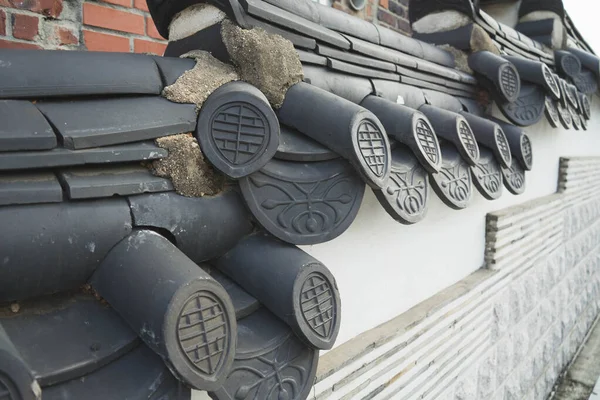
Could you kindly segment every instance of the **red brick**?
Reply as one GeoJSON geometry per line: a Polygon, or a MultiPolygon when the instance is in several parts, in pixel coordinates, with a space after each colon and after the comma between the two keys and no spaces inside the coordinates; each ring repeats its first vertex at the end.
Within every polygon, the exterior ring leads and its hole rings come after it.
{"type": "Polygon", "coordinates": [[[103,2],[109,3],[125,7],[131,7],[131,1],[133,0],[100,0],[103,2]]]}
{"type": "Polygon", "coordinates": [[[163,40],[165,40],[164,39],[157,30],[155,25],[154,22],[151,17],[146,17],[146,35],[152,38],[163,40]]]}
{"type": "Polygon", "coordinates": [[[389,8],[389,1],[387,0],[379,0],[379,5],[382,7],[387,8],[385,9],[389,8]]]}
{"type": "Polygon", "coordinates": [[[28,43],[16,42],[0,39],[0,48],[11,49],[41,49],[41,47],[37,45],[32,43],[28,43]]]}
{"type": "Polygon", "coordinates": [[[405,19],[401,18],[400,17],[397,21],[397,27],[400,32],[410,36],[412,35],[412,31],[410,23],[405,19]]]}
{"type": "Polygon", "coordinates": [[[129,12],[118,10],[89,3],[85,3],[83,7],[83,24],[114,30],[145,35],[144,18],[142,15],[133,14],[129,12]]]}
{"type": "Polygon", "coordinates": [[[407,18],[408,17],[407,15],[406,8],[393,1],[392,0],[389,7],[390,11],[396,15],[407,18]]]}
{"type": "Polygon", "coordinates": [[[0,35],[6,35],[6,13],[2,10],[0,10],[0,35]]]}
{"type": "Polygon", "coordinates": [[[91,51],[120,52],[130,52],[130,46],[129,39],[122,36],[100,33],[87,30],[83,30],[83,34],[84,42],[87,49],[91,51]]]}
{"type": "Polygon", "coordinates": [[[57,38],[60,45],[75,45],[79,44],[79,40],[78,35],[74,33],[68,29],[64,27],[56,27],[55,32],[55,37],[57,38]]]}
{"type": "Polygon", "coordinates": [[[60,15],[63,9],[63,0],[0,0],[0,5],[6,5],[11,7],[20,9],[27,10],[47,16],[51,17],[56,18],[60,15]]]}
{"type": "Polygon", "coordinates": [[[148,12],[149,11],[146,0],[134,0],[134,7],[141,10],[148,12]]]}
{"type": "Polygon", "coordinates": [[[39,17],[35,16],[26,15],[20,14],[12,14],[12,29],[13,37],[20,39],[26,40],[33,41],[39,32],[39,17]]]}
{"type": "Polygon", "coordinates": [[[153,42],[151,41],[139,39],[134,39],[134,49],[135,53],[150,53],[158,55],[163,55],[166,48],[166,44],[164,43],[153,42]]]}
{"type": "Polygon", "coordinates": [[[383,9],[379,9],[377,15],[377,17],[379,21],[387,24],[393,27],[396,27],[396,20],[397,18],[392,14],[383,9]]]}

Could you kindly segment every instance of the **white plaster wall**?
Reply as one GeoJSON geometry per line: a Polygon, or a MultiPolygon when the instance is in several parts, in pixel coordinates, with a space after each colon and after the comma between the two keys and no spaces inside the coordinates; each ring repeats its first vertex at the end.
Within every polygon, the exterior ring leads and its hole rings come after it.
{"type": "Polygon", "coordinates": [[[485,200],[475,189],[471,204],[466,210],[456,211],[447,207],[432,192],[428,214],[424,221],[412,226],[404,226],[394,221],[379,204],[372,192],[368,188],[359,213],[354,223],[343,235],[328,243],[302,248],[327,265],[336,277],[342,297],[342,322],[337,344],[341,344],[359,334],[393,318],[447,287],[457,282],[483,265],[485,238],[485,217],[488,212],[495,211],[539,197],[556,192],[560,156],[600,155],[600,100],[595,97],[593,108],[595,115],[590,122],[588,132],[552,128],[545,119],[534,127],[525,129],[532,141],[534,156],[533,170],[526,175],[527,189],[522,196],[513,196],[505,189],[502,197],[495,201],[485,200]]]}
{"type": "Polygon", "coordinates": [[[499,22],[507,25],[513,27],[518,23],[518,14],[521,2],[521,0],[519,0],[514,3],[510,4],[505,3],[493,4],[482,6],[482,8],[485,12],[493,17],[499,22]]]}

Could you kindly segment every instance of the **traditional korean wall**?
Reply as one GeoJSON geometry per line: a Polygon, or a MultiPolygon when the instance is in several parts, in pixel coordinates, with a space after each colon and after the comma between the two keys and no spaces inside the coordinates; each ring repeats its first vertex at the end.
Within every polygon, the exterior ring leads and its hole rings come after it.
{"type": "Polygon", "coordinates": [[[489,214],[487,220],[486,268],[478,271],[391,321],[348,342],[321,358],[314,399],[494,399],[546,399],[559,375],[573,357],[597,317],[600,306],[600,183],[600,157],[570,157],[561,160],[559,193],[546,196],[489,214]]]}
{"type": "MultiPolygon", "coordinates": [[[[431,197],[428,214],[424,221],[412,226],[403,226],[392,220],[378,204],[374,195],[368,189],[358,217],[348,231],[334,241],[316,246],[309,246],[304,249],[327,265],[337,278],[342,298],[342,324],[337,344],[341,344],[365,331],[392,319],[416,305],[464,278],[485,264],[484,253],[486,246],[486,214],[548,195],[556,192],[559,172],[559,158],[569,156],[600,156],[600,117],[592,118],[588,132],[552,128],[545,120],[525,130],[532,140],[534,159],[533,170],[526,173],[527,189],[522,196],[513,196],[505,190],[501,198],[495,201],[488,201],[475,191],[470,205],[466,210],[456,211],[449,209],[435,196],[431,197]]],[[[595,112],[600,112],[600,100],[596,96],[593,100],[595,112]]]]}

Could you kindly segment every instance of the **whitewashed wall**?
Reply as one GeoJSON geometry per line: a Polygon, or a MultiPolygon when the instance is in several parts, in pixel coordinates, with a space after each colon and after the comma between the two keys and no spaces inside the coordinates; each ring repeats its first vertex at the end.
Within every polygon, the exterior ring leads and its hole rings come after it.
{"type": "MultiPolygon", "coordinates": [[[[502,197],[495,201],[485,200],[475,189],[471,205],[466,210],[456,211],[447,207],[432,193],[428,214],[424,221],[412,226],[401,225],[388,216],[369,189],[354,224],[344,234],[331,242],[302,248],[328,266],[336,277],[342,298],[342,324],[336,347],[390,320],[387,326],[348,344],[351,349],[381,341],[380,345],[347,365],[339,353],[321,360],[315,392],[317,399],[413,399],[412,390],[431,391],[426,398],[471,400],[480,399],[502,399],[506,392],[516,400],[527,394],[530,398],[543,399],[561,370],[577,348],[600,306],[600,274],[597,249],[568,264],[573,272],[556,272],[557,281],[516,319],[513,298],[530,298],[521,272],[510,271],[510,261],[498,264],[503,271],[490,278],[486,273],[471,275],[484,266],[487,214],[538,199],[543,203],[551,201],[558,189],[560,157],[600,156],[600,99],[593,98],[594,115],[587,131],[553,129],[546,120],[525,130],[532,140],[534,156],[533,170],[526,175],[527,191],[516,197],[505,190],[502,197]],[[418,368],[405,376],[402,369],[412,362],[418,364],[432,362],[442,364],[439,372],[433,367],[421,375],[418,368]],[[428,350],[416,341],[422,326],[435,317],[436,321],[420,339],[436,350],[428,350]],[[455,325],[438,316],[447,309],[467,317],[447,316],[452,321],[463,317],[466,322],[455,325]],[[544,324],[550,317],[555,328],[531,334],[530,330],[540,328],[540,314],[544,324]],[[594,289],[574,285],[572,276],[585,277],[594,289]],[[443,305],[434,296],[444,298],[464,291],[468,293],[443,305]],[[448,360],[457,360],[454,364],[445,366],[453,372],[448,379],[442,365],[448,360]],[[501,317],[503,306],[512,319],[504,323],[501,317]],[[435,344],[447,342],[459,346],[456,355],[451,347],[435,344]],[[515,284],[505,288],[500,282],[507,279],[516,280],[515,284]],[[404,323],[411,326],[410,319],[415,317],[415,327],[406,330],[404,323]],[[379,385],[389,385],[387,390],[378,393],[379,385]],[[404,377],[396,382],[393,375],[398,373],[404,377]],[[461,346],[473,346],[472,354],[461,346]],[[400,349],[394,359],[394,345],[400,349]],[[425,351],[430,351],[428,358],[422,359],[425,351]],[[481,304],[475,310],[470,303],[481,304]],[[575,316],[580,316],[579,323],[575,325],[575,316]],[[461,284],[442,292],[457,282],[461,284]],[[535,364],[536,372],[529,372],[535,364]],[[502,338],[496,334],[502,329],[502,338]]],[[[586,231],[577,237],[597,240],[599,231],[600,202],[590,202],[590,196],[580,200],[577,194],[568,197],[579,213],[562,215],[563,210],[543,217],[566,219],[567,225],[562,232],[563,250],[555,250],[556,257],[579,252],[570,249],[568,238],[580,243],[575,234],[582,228],[586,231]],[[579,228],[567,224],[587,217],[592,219],[579,228]]],[[[559,264],[549,255],[534,268],[528,267],[528,277],[546,282],[543,276],[559,264]]],[[[591,175],[590,185],[600,188],[600,173],[591,175]]],[[[208,399],[204,393],[195,393],[194,400],[208,399]]],[[[600,170],[600,160],[588,168],[600,170]]]]}
{"type": "Polygon", "coordinates": [[[527,189],[522,196],[513,196],[505,190],[502,197],[495,201],[487,201],[475,189],[471,205],[466,210],[456,211],[447,207],[432,193],[428,214],[424,221],[412,226],[401,225],[389,217],[368,188],[357,218],[349,230],[332,242],[302,248],[329,267],[337,279],[342,298],[342,323],[337,346],[357,335],[393,318],[445,288],[457,282],[484,265],[485,217],[487,213],[556,192],[559,167],[559,156],[600,156],[600,100],[595,97],[593,107],[595,115],[590,122],[588,132],[552,128],[545,119],[534,127],[525,129],[532,141],[534,158],[533,170],[526,175],[527,189]]]}

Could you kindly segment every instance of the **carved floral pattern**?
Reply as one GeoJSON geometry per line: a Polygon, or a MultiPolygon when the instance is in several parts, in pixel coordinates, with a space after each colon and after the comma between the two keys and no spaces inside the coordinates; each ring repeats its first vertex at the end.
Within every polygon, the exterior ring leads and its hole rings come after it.
{"type": "Polygon", "coordinates": [[[501,84],[504,91],[509,98],[513,98],[518,94],[517,92],[519,88],[519,78],[515,70],[509,67],[506,67],[502,69],[500,76],[501,84]]]}
{"type": "Polygon", "coordinates": [[[560,89],[553,74],[549,68],[545,65],[543,65],[543,71],[544,79],[545,79],[548,86],[552,91],[555,96],[560,96],[560,89]]]}
{"type": "Polygon", "coordinates": [[[427,188],[426,177],[423,171],[419,167],[406,172],[402,172],[392,171],[390,178],[390,184],[386,189],[387,194],[395,199],[396,205],[400,211],[409,217],[413,217],[423,212],[426,205],[427,197],[427,188]]]}
{"type": "Polygon", "coordinates": [[[509,103],[502,105],[502,109],[507,117],[515,124],[522,126],[529,126],[538,122],[545,108],[545,97],[543,91],[535,85],[523,85],[521,91],[519,98],[513,103],[509,103]]]}
{"type": "Polygon", "coordinates": [[[343,232],[354,219],[364,192],[364,185],[345,161],[336,160],[318,163],[301,164],[272,161],[269,168],[265,168],[240,182],[242,190],[252,212],[259,221],[269,232],[283,240],[297,244],[310,244],[332,239],[343,232]]]}
{"type": "Polygon", "coordinates": [[[470,156],[475,160],[479,157],[479,147],[477,143],[474,135],[470,127],[466,121],[461,121],[459,124],[459,137],[464,147],[470,156]]]}
{"type": "Polygon", "coordinates": [[[511,159],[511,154],[507,140],[505,134],[499,129],[495,131],[495,139],[498,146],[499,151],[502,156],[503,160],[508,164],[511,159]]]}
{"type": "Polygon", "coordinates": [[[470,197],[471,185],[469,172],[465,164],[460,163],[454,166],[442,168],[440,172],[443,176],[440,186],[444,189],[446,194],[452,199],[457,202],[466,202],[470,197]]]}
{"type": "Polygon", "coordinates": [[[281,345],[272,350],[257,356],[242,365],[234,366],[230,375],[230,379],[235,377],[237,372],[243,372],[253,375],[255,379],[239,387],[233,396],[237,400],[293,400],[298,399],[303,386],[307,384],[307,378],[310,371],[304,363],[306,358],[304,350],[294,338],[290,335],[281,345]]]}
{"type": "Polygon", "coordinates": [[[559,123],[560,123],[558,110],[554,101],[547,97],[545,101],[546,113],[547,118],[549,122],[554,128],[558,127],[559,123]]]}
{"type": "Polygon", "coordinates": [[[419,119],[416,124],[415,129],[416,137],[425,156],[430,160],[432,164],[437,165],[440,161],[440,157],[441,157],[438,143],[432,128],[429,123],[422,119],[419,119]]]}
{"type": "Polygon", "coordinates": [[[257,321],[260,325],[247,327],[248,331],[258,331],[250,335],[241,331],[238,341],[241,347],[236,355],[232,369],[224,385],[212,394],[219,400],[304,400],[313,383],[313,378],[316,371],[318,352],[306,346],[301,342],[285,327],[281,323],[270,318],[263,318],[257,321]]]}
{"type": "Polygon", "coordinates": [[[513,159],[512,163],[510,168],[502,168],[502,172],[505,184],[505,185],[510,192],[517,195],[523,193],[525,189],[525,172],[516,159],[513,159]]]}
{"type": "Polygon", "coordinates": [[[416,223],[424,218],[427,208],[427,204],[429,197],[429,184],[426,171],[409,150],[399,146],[392,152],[392,164],[390,177],[385,188],[380,191],[378,190],[374,191],[376,196],[381,204],[394,219],[400,222],[410,224],[416,223]]]}
{"type": "Polygon", "coordinates": [[[558,108],[559,118],[563,125],[566,129],[570,129],[571,128],[573,123],[572,116],[569,110],[561,105],[559,105],[558,108]]]}
{"type": "Polygon", "coordinates": [[[588,94],[595,93],[598,89],[598,83],[591,72],[587,72],[576,75],[572,78],[574,83],[578,90],[583,93],[588,94]]]}
{"type": "Polygon", "coordinates": [[[533,161],[533,157],[531,141],[527,135],[523,135],[521,144],[522,146],[522,151],[525,161],[530,168],[531,166],[533,161]]]}
{"type": "Polygon", "coordinates": [[[481,158],[479,163],[471,167],[474,182],[482,195],[489,200],[493,200],[499,198],[502,192],[502,185],[503,181],[502,176],[502,172],[499,164],[493,156],[491,152],[487,152],[486,155],[481,158]]]}

